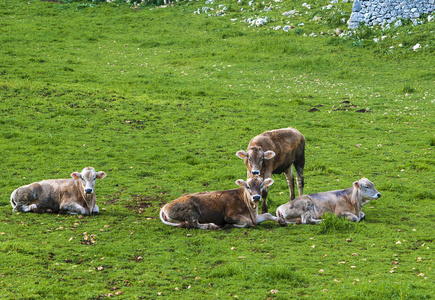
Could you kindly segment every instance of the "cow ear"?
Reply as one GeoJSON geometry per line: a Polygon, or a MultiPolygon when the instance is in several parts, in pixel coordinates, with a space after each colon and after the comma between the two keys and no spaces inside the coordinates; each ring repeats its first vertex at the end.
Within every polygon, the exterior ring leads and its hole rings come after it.
{"type": "Polygon", "coordinates": [[[242,159],[246,159],[248,156],[247,152],[240,150],[242,151],[238,151],[236,154],[236,156],[237,156],[242,159]]]}
{"type": "Polygon", "coordinates": [[[359,189],[359,182],[357,181],[356,180],[353,184],[353,186],[357,189],[359,189]]]}
{"type": "Polygon", "coordinates": [[[272,185],[274,182],[274,180],[270,178],[268,178],[264,180],[263,183],[263,187],[267,187],[272,185]]]}
{"type": "Polygon", "coordinates": [[[101,179],[105,178],[107,175],[105,172],[101,171],[100,171],[96,174],[96,178],[101,179]]]}
{"type": "Polygon", "coordinates": [[[77,179],[81,178],[81,174],[78,172],[73,172],[71,175],[71,177],[75,179],[75,180],[79,180],[77,179]]]}
{"type": "Polygon", "coordinates": [[[246,187],[246,182],[244,180],[240,179],[236,180],[235,183],[241,187],[244,187],[242,188],[246,187]]]}
{"type": "Polygon", "coordinates": [[[276,155],[274,151],[269,150],[269,151],[264,152],[264,159],[270,159],[274,157],[276,156],[274,155],[276,155]]]}

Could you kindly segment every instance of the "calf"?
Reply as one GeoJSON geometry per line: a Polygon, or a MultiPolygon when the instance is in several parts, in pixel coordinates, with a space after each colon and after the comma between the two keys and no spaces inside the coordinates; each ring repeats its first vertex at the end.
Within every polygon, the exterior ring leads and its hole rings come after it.
{"type": "MultiPolygon", "coordinates": [[[[305,138],[299,131],[293,128],[284,128],[265,132],[253,138],[249,144],[246,152],[241,150],[236,153],[239,158],[243,159],[247,168],[247,176],[258,175],[263,178],[268,178],[273,174],[280,174],[284,172],[287,180],[291,200],[295,198],[294,185],[294,180],[292,172],[292,164],[295,166],[299,196],[303,194],[304,180],[303,173],[305,162],[305,138]]],[[[268,188],[264,188],[262,193],[263,201],[261,213],[266,213],[268,209],[266,200],[268,192],[268,188]]]]}
{"type": "Polygon", "coordinates": [[[321,218],[324,213],[330,212],[340,217],[347,217],[350,221],[358,222],[365,218],[365,214],[361,210],[362,206],[366,204],[371,200],[380,198],[381,194],[374,188],[374,184],[366,178],[363,178],[358,181],[354,182],[352,187],[344,190],[340,190],[306,195],[300,196],[294,200],[280,206],[276,211],[277,216],[284,218],[287,223],[317,223],[321,222],[321,218]]]}
{"type": "Polygon", "coordinates": [[[11,195],[11,204],[14,211],[30,212],[28,211],[38,212],[51,211],[55,212],[64,211],[71,214],[87,214],[98,213],[99,209],[96,203],[96,198],[94,188],[96,179],[101,179],[106,177],[106,173],[101,171],[96,173],[93,167],[88,167],[83,169],[81,173],[75,171],[71,175],[72,179],[57,179],[45,180],[20,187],[13,191],[11,195]]]}
{"type": "Polygon", "coordinates": [[[160,218],[164,224],[180,227],[189,228],[212,229],[217,229],[233,227],[252,227],[266,220],[272,220],[278,222],[282,226],[286,226],[285,220],[276,217],[269,213],[258,215],[258,204],[261,199],[261,190],[273,184],[273,180],[269,178],[264,180],[258,176],[254,176],[244,181],[240,179],[235,182],[242,188],[223,191],[205,192],[185,195],[163,206],[160,212],[160,218]]]}

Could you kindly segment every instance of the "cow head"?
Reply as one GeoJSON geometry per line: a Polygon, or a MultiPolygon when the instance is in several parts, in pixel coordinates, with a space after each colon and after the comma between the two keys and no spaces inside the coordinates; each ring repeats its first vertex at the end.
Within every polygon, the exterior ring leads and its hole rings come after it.
{"type": "Polygon", "coordinates": [[[83,190],[87,196],[93,194],[94,194],[94,190],[95,182],[96,179],[102,179],[108,175],[103,171],[97,172],[92,167],[88,167],[83,169],[81,173],[77,172],[73,172],[70,176],[76,180],[80,180],[81,184],[82,184],[83,190]]]}
{"type": "Polygon", "coordinates": [[[354,188],[360,193],[361,197],[361,205],[363,205],[367,204],[370,200],[375,199],[381,198],[381,194],[374,188],[374,184],[369,180],[367,178],[363,178],[353,183],[354,188]]]}
{"type": "Polygon", "coordinates": [[[246,192],[249,196],[250,200],[253,202],[258,202],[262,200],[261,195],[264,188],[269,186],[273,184],[273,179],[269,178],[263,180],[262,178],[257,175],[249,178],[248,178],[246,182],[242,179],[238,179],[235,183],[241,187],[245,189],[245,194],[246,192]]]}
{"type": "Polygon", "coordinates": [[[264,152],[262,148],[260,147],[250,147],[247,152],[241,150],[236,153],[237,156],[242,159],[245,159],[245,163],[247,167],[249,172],[252,173],[248,176],[253,175],[261,175],[260,172],[263,162],[264,158],[265,159],[267,160],[273,158],[275,156],[275,152],[269,150],[264,152]]]}

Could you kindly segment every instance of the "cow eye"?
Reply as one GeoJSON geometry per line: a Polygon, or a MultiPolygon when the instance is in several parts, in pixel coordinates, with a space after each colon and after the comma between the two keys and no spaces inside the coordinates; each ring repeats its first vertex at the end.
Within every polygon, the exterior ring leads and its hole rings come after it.
{"type": "Polygon", "coordinates": [[[251,162],[251,159],[249,157],[248,161],[251,162]]]}
{"type": "Polygon", "coordinates": [[[248,185],[247,184],[247,189],[251,189],[252,188],[248,185]]]}
{"type": "Polygon", "coordinates": [[[263,162],[263,158],[262,159],[261,157],[260,162],[263,162]]]}

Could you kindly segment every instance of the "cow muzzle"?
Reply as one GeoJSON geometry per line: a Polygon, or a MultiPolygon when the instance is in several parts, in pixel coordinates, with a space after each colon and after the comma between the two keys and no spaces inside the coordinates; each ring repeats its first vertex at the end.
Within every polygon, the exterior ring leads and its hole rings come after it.
{"type": "Polygon", "coordinates": [[[93,193],[93,189],[91,188],[86,188],[85,191],[86,194],[92,194],[93,193]]]}
{"type": "Polygon", "coordinates": [[[252,200],[256,202],[256,201],[260,201],[261,200],[261,196],[259,195],[253,195],[252,198],[252,200]]]}
{"type": "Polygon", "coordinates": [[[377,199],[381,197],[381,193],[378,193],[375,195],[375,199],[377,199]]]}
{"type": "Polygon", "coordinates": [[[253,175],[260,175],[260,171],[258,170],[252,170],[251,173],[253,175]]]}

